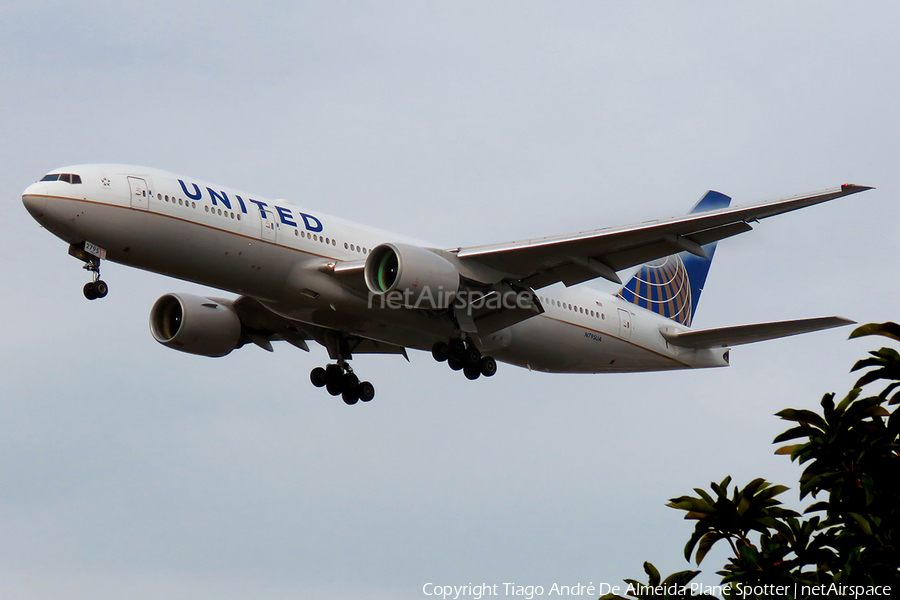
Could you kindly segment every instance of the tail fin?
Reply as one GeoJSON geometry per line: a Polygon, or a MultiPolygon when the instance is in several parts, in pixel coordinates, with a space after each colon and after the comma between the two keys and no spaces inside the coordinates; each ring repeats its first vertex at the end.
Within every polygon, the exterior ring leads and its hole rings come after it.
{"type": "MultiPolygon", "coordinates": [[[[705,257],[685,251],[642,265],[634,276],[618,293],[618,297],[690,327],[711,264],[716,246],[714,242],[701,247],[705,257]]],[[[718,192],[708,191],[690,212],[692,214],[729,207],[731,198],[718,192]]]]}

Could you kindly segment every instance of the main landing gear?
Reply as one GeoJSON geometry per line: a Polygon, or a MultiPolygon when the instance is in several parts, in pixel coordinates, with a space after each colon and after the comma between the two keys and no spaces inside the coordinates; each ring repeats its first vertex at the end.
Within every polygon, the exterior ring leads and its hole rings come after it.
{"type": "Polygon", "coordinates": [[[432,357],[439,362],[446,361],[451,369],[457,371],[462,370],[465,376],[470,380],[475,380],[480,376],[491,377],[497,372],[497,365],[495,359],[489,356],[482,356],[480,350],[469,340],[453,339],[448,342],[439,341],[434,344],[432,350],[432,357]]]}
{"type": "Polygon", "coordinates": [[[108,293],[108,286],[104,281],[100,279],[100,259],[95,257],[91,256],[83,267],[86,270],[90,271],[93,275],[93,280],[84,285],[83,292],[85,297],[89,300],[93,300],[106,297],[108,293]]]}
{"type": "Polygon", "coordinates": [[[333,396],[342,396],[343,401],[349,405],[355,404],[359,401],[368,402],[374,398],[375,394],[374,386],[368,381],[360,381],[346,362],[342,360],[335,364],[329,364],[325,368],[319,367],[314,368],[310,374],[310,380],[315,387],[324,387],[333,396]]]}

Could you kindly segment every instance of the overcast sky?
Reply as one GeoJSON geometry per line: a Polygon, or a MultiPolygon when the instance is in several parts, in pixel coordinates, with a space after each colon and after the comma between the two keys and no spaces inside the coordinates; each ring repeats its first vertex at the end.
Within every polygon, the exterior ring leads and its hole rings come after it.
{"type": "MultiPolygon", "coordinates": [[[[147,328],[148,311],[160,294],[208,289],[116,265],[104,265],[111,292],[104,301],[86,302],[80,289],[89,277],[60,241],[32,221],[19,200],[23,189],[51,169],[76,163],[121,162],[162,168],[454,247],[617,225],[684,213],[709,188],[731,195],[738,204],[853,183],[877,186],[876,190],[761,222],[751,233],[720,243],[694,325],[704,327],[837,314],[864,322],[898,320],[898,249],[900,11],[894,2],[693,2],[689,8],[646,2],[342,2],[214,3],[192,1],[14,2],[5,2],[0,27],[0,189],[5,198],[0,391],[0,596],[5,598],[166,599],[422,598],[423,583],[618,584],[649,560],[666,572],[689,568],[681,553],[693,527],[664,502],[730,474],[740,486],[759,476],[793,487],[784,497],[796,506],[799,468],[773,453],[772,438],[785,428],[772,414],[787,406],[816,408],[823,392],[848,390],[855,378],[847,371],[877,340],[846,341],[848,328],[736,348],[730,369],[637,375],[547,375],[501,364],[497,377],[471,382],[424,355],[357,358],[353,366],[379,390],[373,403],[349,407],[308,384],[309,370],[328,361],[321,347],[307,354],[282,343],[272,355],[250,346],[219,360],[181,354],[155,343],[147,328]]],[[[709,555],[701,580],[715,584],[724,553],[709,555]]]]}

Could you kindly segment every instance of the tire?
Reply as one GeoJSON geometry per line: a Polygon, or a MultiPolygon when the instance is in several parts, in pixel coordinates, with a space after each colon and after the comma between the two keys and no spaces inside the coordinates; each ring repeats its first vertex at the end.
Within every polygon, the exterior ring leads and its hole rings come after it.
{"type": "Polygon", "coordinates": [[[324,387],[327,383],[326,378],[326,372],[324,368],[320,367],[316,367],[311,371],[310,376],[311,383],[318,388],[324,387]]]}
{"type": "Polygon", "coordinates": [[[349,389],[343,391],[341,395],[344,402],[348,405],[353,405],[357,403],[360,399],[356,389],[349,389]]]}
{"type": "Polygon", "coordinates": [[[343,375],[343,369],[337,364],[330,364],[325,368],[326,380],[326,384],[331,384],[336,386],[340,385],[343,375]]]}
{"type": "Polygon", "coordinates": [[[481,358],[480,364],[480,368],[481,374],[487,377],[492,377],[497,371],[497,367],[496,360],[490,356],[486,356],[481,358]]]}
{"type": "Polygon", "coordinates": [[[442,341],[438,341],[433,345],[432,350],[432,355],[435,360],[439,362],[444,362],[449,358],[450,354],[450,349],[447,343],[442,341]]]}
{"type": "Polygon", "coordinates": [[[364,402],[369,402],[374,398],[375,394],[375,388],[369,381],[364,381],[359,383],[356,391],[360,400],[364,402]]]}
{"type": "Polygon", "coordinates": [[[481,374],[480,368],[477,366],[470,366],[468,365],[464,367],[463,371],[467,379],[474,380],[478,379],[481,374]]]}
{"type": "Polygon", "coordinates": [[[97,298],[103,298],[107,296],[109,290],[108,286],[105,282],[101,280],[94,281],[94,288],[97,298]]]}
{"type": "Polygon", "coordinates": [[[326,389],[331,396],[337,396],[342,394],[342,390],[339,384],[327,383],[326,385],[326,389]]]}
{"type": "Polygon", "coordinates": [[[482,357],[480,352],[475,346],[471,346],[466,348],[464,356],[464,365],[470,366],[478,368],[482,357]]]}
{"type": "Polygon", "coordinates": [[[449,351],[449,357],[461,361],[464,359],[466,348],[465,344],[463,340],[457,339],[451,339],[448,345],[449,351]]]}
{"type": "Polygon", "coordinates": [[[344,391],[353,390],[359,385],[359,380],[357,376],[353,373],[347,373],[342,376],[341,382],[341,386],[344,391]]]}
{"type": "Polygon", "coordinates": [[[85,284],[83,288],[83,293],[86,299],[93,300],[97,299],[97,294],[95,285],[93,281],[85,284]]]}
{"type": "Polygon", "coordinates": [[[461,370],[465,365],[459,360],[451,356],[448,360],[447,363],[450,368],[455,371],[461,370]]]}

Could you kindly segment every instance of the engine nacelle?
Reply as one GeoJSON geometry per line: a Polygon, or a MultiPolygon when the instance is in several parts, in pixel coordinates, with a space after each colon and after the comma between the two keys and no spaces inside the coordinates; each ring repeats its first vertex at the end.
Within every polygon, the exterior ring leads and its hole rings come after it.
{"type": "Polygon", "coordinates": [[[231,302],[219,299],[212,299],[186,294],[166,294],[157,300],[150,313],[150,327],[153,337],[160,343],[166,346],[183,352],[211,357],[225,356],[240,345],[241,331],[241,322],[231,302]]]}
{"type": "Polygon", "coordinates": [[[385,305],[389,305],[393,302],[408,308],[442,309],[449,307],[460,287],[460,275],[456,267],[451,262],[437,254],[421,247],[404,244],[385,243],[378,246],[370,252],[365,264],[365,278],[368,289],[375,295],[384,296],[385,305]]]}

